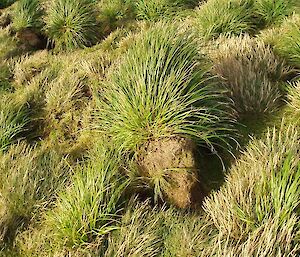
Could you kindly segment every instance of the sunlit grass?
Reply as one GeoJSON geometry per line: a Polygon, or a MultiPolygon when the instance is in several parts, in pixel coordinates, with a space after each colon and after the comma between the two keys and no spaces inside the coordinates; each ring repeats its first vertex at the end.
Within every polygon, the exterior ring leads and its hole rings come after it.
{"type": "Polygon", "coordinates": [[[279,130],[274,129],[270,129],[262,140],[255,140],[250,144],[240,160],[232,168],[227,178],[226,183],[219,191],[212,194],[204,203],[204,209],[211,218],[218,231],[215,244],[219,245],[220,249],[214,248],[219,253],[225,253],[229,251],[235,252],[235,256],[243,255],[247,252],[259,256],[268,256],[287,255],[291,253],[295,254],[297,250],[297,235],[299,231],[297,224],[299,217],[298,209],[299,205],[300,166],[298,157],[299,153],[299,135],[296,127],[283,124],[279,130]]]}
{"type": "Polygon", "coordinates": [[[8,152],[0,155],[0,193],[3,204],[0,219],[0,245],[6,243],[12,243],[17,231],[29,222],[35,215],[38,216],[38,210],[41,211],[51,203],[60,187],[61,187],[68,177],[68,166],[65,160],[49,149],[41,149],[37,147],[31,147],[24,144],[19,144],[11,147],[8,152]]]}
{"type": "Polygon", "coordinates": [[[220,39],[218,43],[217,49],[212,51],[211,55],[214,63],[214,72],[221,78],[228,89],[228,93],[232,100],[237,113],[241,115],[249,113],[254,113],[259,114],[275,112],[280,106],[283,94],[282,90],[282,86],[285,82],[290,70],[287,64],[275,55],[270,47],[266,45],[260,40],[254,39],[247,35],[237,37],[225,38],[220,39]]]}
{"type": "Polygon", "coordinates": [[[202,36],[206,39],[211,39],[219,37],[219,35],[238,35],[246,32],[250,33],[255,30],[254,11],[254,0],[248,0],[244,1],[240,0],[208,0],[208,1],[200,5],[198,9],[195,14],[195,25],[201,36],[202,36]]]}
{"type": "Polygon", "coordinates": [[[296,0],[256,0],[255,3],[256,12],[264,25],[271,25],[275,23],[277,23],[281,21],[286,17],[290,15],[298,8],[299,8],[299,2],[296,0]]]}
{"type": "Polygon", "coordinates": [[[80,1],[78,0],[55,0],[50,2],[46,9],[45,24],[45,31],[55,48],[59,50],[70,50],[76,48],[81,48],[85,46],[90,46],[96,38],[96,21],[95,10],[93,1],[89,0],[80,1]]]}
{"type": "Polygon", "coordinates": [[[191,36],[179,33],[175,24],[160,23],[142,33],[135,39],[118,67],[110,71],[108,78],[105,84],[106,92],[102,94],[99,100],[97,115],[99,119],[99,128],[109,134],[117,142],[127,149],[133,150],[148,140],[166,137],[177,134],[193,138],[201,144],[211,147],[215,144],[226,142],[230,132],[230,116],[226,111],[228,100],[222,93],[222,89],[217,86],[208,72],[209,66],[204,56],[198,51],[196,43],[191,36]]]}
{"type": "Polygon", "coordinates": [[[15,6],[14,8],[13,17],[13,25],[14,27],[17,31],[28,28],[35,29],[40,29],[42,26],[42,16],[43,12],[42,7],[40,0],[19,0],[15,6]]]}
{"type": "Polygon", "coordinates": [[[0,110],[0,152],[7,150],[10,145],[18,140],[18,138],[22,137],[22,132],[26,131],[26,126],[29,122],[29,110],[25,103],[19,103],[13,100],[7,99],[9,98],[6,96],[1,97],[0,110]]]}
{"type": "Polygon", "coordinates": [[[266,43],[272,46],[276,54],[287,60],[290,64],[298,68],[300,67],[300,18],[299,14],[294,14],[284,20],[281,25],[270,29],[265,31],[262,31],[261,36],[266,43]]]}
{"type": "Polygon", "coordinates": [[[54,242],[60,247],[70,249],[80,247],[84,247],[85,244],[90,243],[97,237],[103,237],[112,231],[119,228],[116,222],[121,210],[123,192],[129,182],[120,174],[120,169],[121,155],[112,149],[105,149],[105,147],[100,145],[96,149],[94,154],[89,162],[76,170],[70,186],[64,191],[60,193],[54,209],[48,212],[46,216],[46,225],[51,228],[54,242]]]}

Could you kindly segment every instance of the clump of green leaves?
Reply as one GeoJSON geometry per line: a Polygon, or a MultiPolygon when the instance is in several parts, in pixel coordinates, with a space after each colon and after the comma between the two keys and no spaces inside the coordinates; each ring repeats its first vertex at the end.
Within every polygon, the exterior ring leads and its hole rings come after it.
{"type": "Polygon", "coordinates": [[[0,152],[4,151],[12,144],[18,140],[18,138],[22,137],[22,132],[24,132],[29,121],[29,111],[28,107],[24,104],[16,103],[16,101],[10,100],[5,96],[1,97],[0,110],[0,152]]]}
{"type": "Polygon", "coordinates": [[[215,142],[226,141],[230,125],[229,116],[226,110],[227,98],[222,95],[222,90],[216,86],[207,71],[208,67],[206,59],[198,50],[197,45],[192,36],[180,33],[176,24],[159,23],[141,33],[134,41],[128,50],[119,66],[111,70],[105,83],[107,89],[105,93],[101,95],[104,99],[99,102],[97,115],[99,116],[99,128],[109,134],[114,140],[127,149],[132,150],[151,139],[156,139],[178,134],[193,138],[201,144],[212,146],[215,142]]]}
{"type": "Polygon", "coordinates": [[[0,244],[10,242],[13,240],[18,229],[29,222],[32,217],[49,205],[54,198],[58,190],[64,183],[68,175],[67,172],[69,168],[64,158],[62,158],[50,149],[41,149],[37,147],[30,147],[25,144],[19,144],[11,147],[7,153],[0,155],[0,191],[1,199],[0,204],[1,208],[0,217],[0,244]]]}
{"type": "Polygon", "coordinates": [[[13,25],[16,30],[19,31],[23,29],[29,28],[34,29],[39,29],[43,26],[42,20],[42,16],[43,12],[40,0],[22,0],[18,1],[14,9],[13,14],[13,25]]]}
{"type": "Polygon", "coordinates": [[[199,7],[195,14],[195,25],[201,35],[206,39],[211,39],[216,38],[220,35],[227,35],[231,34],[234,35],[238,35],[245,32],[251,33],[255,30],[254,17],[254,0],[208,0],[207,2],[199,6],[199,7]]]}
{"type": "Polygon", "coordinates": [[[97,237],[101,238],[119,227],[115,221],[120,213],[122,201],[122,196],[128,183],[126,179],[121,174],[119,169],[121,157],[120,153],[112,149],[108,149],[100,145],[95,150],[89,162],[76,170],[69,187],[64,191],[59,194],[56,204],[53,210],[49,211],[46,216],[45,224],[51,228],[53,235],[53,240],[59,247],[70,249],[83,246],[97,237]]]}
{"type": "Polygon", "coordinates": [[[81,48],[85,46],[90,46],[94,41],[96,37],[96,20],[95,7],[93,1],[89,0],[55,0],[50,2],[46,9],[45,26],[45,30],[47,35],[51,41],[54,45],[56,49],[61,50],[70,50],[76,48],[81,48]]]}
{"type": "Polygon", "coordinates": [[[214,192],[204,203],[204,208],[211,219],[218,233],[211,243],[219,246],[209,250],[212,254],[215,250],[216,255],[227,253],[235,253],[231,256],[242,256],[246,253],[255,256],[271,256],[295,254],[299,249],[296,241],[299,234],[299,198],[300,175],[299,150],[299,135],[296,127],[282,123],[281,128],[268,131],[264,139],[253,141],[248,147],[241,159],[231,169],[225,184],[218,192],[214,192]]]}
{"type": "Polygon", "coordinates": [[[296,0],[256,0],[255,3],[255,8],[259,18],[261,19],[262,25],[268,26],[281,21],[286,17],[292,14],[295,9],[300,7],[299,6],[299,2],[296,0]]]}

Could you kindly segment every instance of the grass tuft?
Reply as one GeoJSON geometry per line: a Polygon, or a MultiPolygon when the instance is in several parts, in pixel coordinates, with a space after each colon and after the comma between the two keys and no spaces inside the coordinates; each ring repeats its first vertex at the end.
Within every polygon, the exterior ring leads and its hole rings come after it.
{"type": "MultiPolygon", "coordinates": [[[[184,213],[172,208],[153,206],[150,205],[149,201],[135,203],[131,202],[122,217],[120,224],[120,229],[112,232],[108,239],[108,244],[103,256],[108,257],[120,256],[129,257],[135,257],[142,256],[149,257],[160,256],[169,257],[173,256],[188,257],[193,257],[200,256],[204,240],[204,221],[199,213],[184,213]]],[[[133,198],[132,201],[138,201],[133,198]]]]}
{"type": "Polygon", "coordinates": [[[300,112],[300,82],[298,81],[291,85],[288,90],[288,98],[290,106],[297,112],[300,112]]]}
{"type": "Polygon", "coordinates": [[[60,187],[64,184],[68,175],[68,167],[63,159],[50,149],[40,149],[37,147],[30,147],[24,144],[13,145],[8,152],[0,156],[0,187],[1,203],[0,228],[0,243],[11,243],[19,229],[25,227],[34,216],[38,216],[38,212],[46,208],[51,203],[60,187]]]}
{"type": "Polygon", "coordinates": [[[181,11],[182,11],[187,8],[193,4],[193,1],[185,0],[139,0],[141,1],[136,1],[136,8],[137,18],[140,19],[150,21],[157,21],[164,18],[169,17],[174,17],[181,11]]]}
{"type": "Polygon", "coordinates": [[[280,22],[286,17],[290,15],[294,12],[298,6],[299,8],[299,2],[296,0],[256,0],[255,2],[255,6],[256,12],[261,20],[262,20],[263,25],[267,26],[280,22]]]}
{"type": "Polygon", "coordinates": [[[50,2],[46,9],[45,26],[46,33],[56,49],[61,50],[71,50],[75,48],[81,48],[85,46],[90,46],[94,41],[96,37],[96,18],[95,9],[93,1],[89,0],[55,0],[50,2]]]}
{"type": "Polygon", "coordinates": [[[205,3],[200,5],[198,9],[195,14],[195,25],[199,31],[200,35],[207,39],[207,40],[216,38],[220,35],[238,35],[246,32],[249,33],[253,32],[255,30],[254,15],[254,0],[209,0],[205,3]]]}
{"type": "Polygon", "coordinates": [[[118,67],[112,69],[105,84],[106,92],[100,96],[105,99],[98,102],[99,129],[107,132],[117,142],[126,149],[133,150],[149,140],[162,138],[178,134],[193,138],[201,144],[212,146],[216,142],[226,141],[230,129],[229,114],[225,111],[227,100],[208,74],[208,65],[205,57],[198,52],[197,46],[193,38],[187,35],[180,34],[175,24],[159,23],[137,36],[118,67]]]}
{"type": "Polygon", "coordinates": [[[26,131],[26,126],[29,122],[29,111],[26,104],[21,105],[12,100],[7,99],[4,95],[1,100],[0,107],[0,153],[7,150],[9,146],[18,140],[18,138],[22,137],[22,132],[26,131]]]}
{"type": "Polygon", "coordinates": [[[13,13],[13,27],[18,31],[28,28],[35,29],[40,29],[42,26],[42,16],[43,12],[40,0],[19,0],[15,6],[13,13]]]}
{"type": "Polygon", "coordinates": [[[286,60],[289,64],[299,69],[300,67],[300,25],[300,14],[293,14],[284,20],[281,25],[261,32],[260,36],[265,43],[269,45],[273,48],[275,53],[286,60]]]}
{"type": "Polygon", "coordinates": [[[267,133],[265,138],[260,140],[255,140],[249,145],[242,158],[231,169],[225,185],[217,192],[213,193],[204,203],[204,208],[206,212],[212,220],[218,232],[214,244],[219,246],[213,250],[223,254],[234,253],[232,256],[242,256],[246,253],[252,256],[283,256],[296,253],[298,246],[296,240],[299,233],[299,226],[296,225],[299,221],[299,192],[300,178],[299,147],[299,135],[296,127],[282,123],[282,127],[278,130],[274,129],[270,129],[267,133]]]}
{"type": "Polygon", "coordinates": [[[54,209],[47,213],[45,224],[52,229],[53,236],[53,240],[58,246],[69,249],[81,247],[91,242],[97,237],[101,238],[114,230],[118,229],[118,225],[116,222],[120,214],[123,192],[127,185],[127,181],[120,173],[120,154],[113,150],[106,149],[100,145],[96,149],[91,160],[86,164],[76,170],[72,180],[71,184],[65,191],[60,193],[54,209]]]}
{"type": "Polygon", "coordinates": [[[237,113],[241,115],[252,113],[260,114],[274,112],[280,106],[282,94],[281,89],[288,76],[290,69],[280,58],[276,57],[271,48],[259,40],[254,39],[247,35],[237,37],[227,38],[220,39],[218,49],[213,51],[211,55],[214,63],[214,71],[218,76],[224,80],[225,85],[228,89],[229,95],[233,101],[237,113]]]}
{"type": "Polygon", "coordinates": [[[114,30],[119,27],[124,27],[135,19],[134,1],[132,0],[109,0],[111,1],[104,0],[100,0],[97,4],[99,10],[99,14],[98,19],[100,24],[99,25],[101,29],[102,34],[106,35],[113,31],[114,30]]]}

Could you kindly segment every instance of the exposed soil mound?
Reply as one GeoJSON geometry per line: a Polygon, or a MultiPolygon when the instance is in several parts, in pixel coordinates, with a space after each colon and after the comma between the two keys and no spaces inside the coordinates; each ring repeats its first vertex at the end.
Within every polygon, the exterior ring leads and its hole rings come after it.
{"type": "Polygon", "coordinates": [[[141,175],[150,179],[159,176],[164,177],[166,183],[161,183],[162,189],[164,196],[168,202],[180,208],[187,208],[201,203],[204,196],[204,192],[198,179],[198,164],[195,158],[196,145],[191,140],[174,136],[173,138],[168,138],[152,141],[151,141],[142,147],[138,159],[138,163],[141,175]]]}
{"type": "Polygon", "coordinates": [[[47,42],[45,38],[41,35],[33,30],[28,28],[27,28],[17,32],[17,36],[20,41],[23,45],[21,46],[24,48],[45,49],[47,44],[47,42]]]}

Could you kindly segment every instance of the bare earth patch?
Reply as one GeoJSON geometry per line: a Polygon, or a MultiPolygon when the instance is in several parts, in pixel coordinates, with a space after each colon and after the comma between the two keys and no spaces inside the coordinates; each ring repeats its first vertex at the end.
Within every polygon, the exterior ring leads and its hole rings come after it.
{"type": "Polygon", "coordinates": [[[189,139],[178,137],[174,137],[170,138],[166,138],[150,141],[142,147],[138,159],[138,163],[141,175],[150,179],[162,173],[168,184],[162,188],[165,197],[168,202],[180,208],[188,208],[197,205],[202,202],[204,196],[204,192],[198,179],[198,164],[195,158],[196,145],[189,139]]]}

